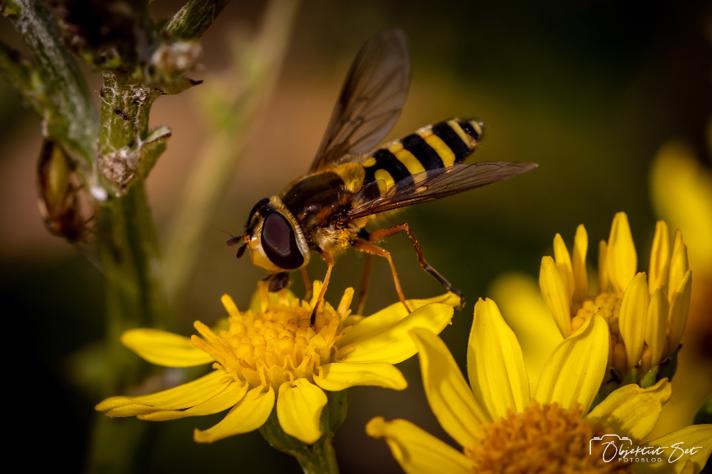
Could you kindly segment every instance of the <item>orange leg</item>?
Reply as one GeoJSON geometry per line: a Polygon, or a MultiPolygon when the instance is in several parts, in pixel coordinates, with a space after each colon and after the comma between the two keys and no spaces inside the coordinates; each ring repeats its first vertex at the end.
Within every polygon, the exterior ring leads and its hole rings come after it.
{"type": "Polygon", "coordinates": [[[311,298],[311,294],[313,290],[312,282],[306,267],[302,267],[300,270],[303,282],[305,295],[304,299],[307,300],[311,298]]]}
{"type": "Polygon", "coordinates": [[[358,301],[356,314],[362,315],[364,311],[369,284],[369,279],[372,262],[372,254],[365,254],[365,260],[361,279],[360,288],[358,296],[358,301]]]}
{"type": "Polygon", "coordinates": [[[381,257],[386,259],[390,267],[395,288],[400,301],[401,301],[409,313],[411,311],[406,301],[398,275],[397,271],[390,252],[368,241],[362,240],[357,240],[354,244],[354,248],[362,252],[367,254],[381,257]]]}
{"type": "Polygon", "coordinates": [[[402,232],[406,234],[411,242],[417,255],[420,267],[432,276],[449,291],[459,296],[463,306],[464,302],[461,292],[453,287],[449,281],[433,267],[428,263],[424,256],[421,245],[411,232],[408,224],[404,223],[390,227],[376,230],[369,235],[369,241],[374,242],[379,242],[385,238],[396,234],[402,232]]]}
{"type": "Polygon", "coordinates": [[[332,272],[334,265],[334,258],[330,253],[326,252],[322,252],[322,256],[325,261],[327,265],[327,270],[317,299],[314,305],[310,318],[310,325],[315,325],[316,313],[318,308],[323,302],[330,280],[332,272]]]}

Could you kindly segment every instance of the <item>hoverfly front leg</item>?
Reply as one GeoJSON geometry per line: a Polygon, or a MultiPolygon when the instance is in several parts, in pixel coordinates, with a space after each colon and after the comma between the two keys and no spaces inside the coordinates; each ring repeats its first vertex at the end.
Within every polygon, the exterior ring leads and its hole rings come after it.
{"type": "Polygon", "coordinates": [[[334,257],[330,253],[326,251],[322,251],[321,254],[327,265],[327,269],[319,294],[315,303],[312,310],[310,317],[310,325],[314,326],[316,317],[316,313],[318,308],[323,301],[326,293],[327,288],[329,284],[332,272],[334,265],[334,257]]]}
{"type": "Polygon", "coordinates": [[[268,288],[269,292],[277,292],[283,289],[288,286],[290,282],[290,278],[289,273],[285,272],[279,272],[267,276],[262,280],[268,282],[268,288]]]}
{"type": "Polygon", "coordinates": [[[411,310],[408,305],[401,286],[397,271],[390,252],[368,241],[360,239],[357,239],[354,243],[354,248],[362,252],[367,254],[381,257],[386,259],[390,267],[395,288],[401,302],[410,314],[411,310]]]}
{"type": "Polygon", "coordinates": [[[465,302],[462,293],[454,287],[446,278],[427,262],[424,256],[421,245],[412,233],[407,223],[397,225],[374,231],[369,234],[369,240],[372,242],[378,242],[388,237],[396,234],[402,232],[406,234],[411,242],[417,255],[420,267],[436,279],[446,290],[455,294],[460,298],[460,308],[464,307],[465,302]]]}
{"type": "Polygon", "coordinates": [[[307,267],[301,267],[300,272],[303,282],[305,293],[304,299],[307,300],[311,299],[312,295],[313,288],[312,281],[306,268],[307,267]]]}

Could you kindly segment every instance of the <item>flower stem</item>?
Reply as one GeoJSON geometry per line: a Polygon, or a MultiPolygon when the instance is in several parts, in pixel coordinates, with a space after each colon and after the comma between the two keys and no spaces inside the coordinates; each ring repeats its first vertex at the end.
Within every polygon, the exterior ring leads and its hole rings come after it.
{"type": "Polygon", "coordinates": [[[338,474],[339,470],[335,450],[332,443],[334,435],[342,423],[346,415],[347,405],[346,392],[328,392],[329,402],[322,412],[321,425],[322,437],[313,444],[306,444],[287,434],[282,430],[275,411],[273,411],[268,420],[260,429],[260,433],[273,448],[292,456],[297,460],[305,474],[338,474]]]}
{"type": "Polygon", "coordinates": [[[335,451],[332,444],[332,437],[325,436],[312,445],[304,454],[296,457],[305,474],[338,473],[339,471],[335,451]]]}
{"type": "Polygon", "coordinates": [[[326,433],[317,441],[313,444],[306,444],[286,434],[281,427],[274,410],[270,417],[259,431],[272,447],[295,458],[305,474],[335,474],[339,472],[335,451],[332,444],[333,433],[326,433]]]}

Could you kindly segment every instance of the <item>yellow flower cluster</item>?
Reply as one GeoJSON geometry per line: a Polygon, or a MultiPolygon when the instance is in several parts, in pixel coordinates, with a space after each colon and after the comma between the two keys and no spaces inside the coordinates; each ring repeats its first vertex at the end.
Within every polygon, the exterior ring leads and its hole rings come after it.
{"type": "MultiPolygon", "coordinates": [[[[327,303],[317,306],[317,299],[301,300],[287,290],[272,293],[261,283],[247,311],[241,311],[227,294],[221,299],[228,316],[211,327],[196,320],[196,334],[189,338],[152,329],[134,329],[124,334],[122,342],[148,362],[167,367],[188,367],[211,364],[211,371],[196,380],[150,395],[110,397],[96,406],[111,417],[135,416],[144,420],[160,421],[230,411],[214,427],[194,432],[197,442],[209,442],[261,428],[275,410],[281,431],[305,444],[316,443],[323,435],[322,412],[329,401],[325,393],[360,385],[402,390],[408,383],[395,365],[417,353],[427,400],[439,423],[461,448],[454,448],[406,420],[374,417],[365,428],[371,437],[385,439],[399,465],[408,473],[649,472],[699,472],[712,452],[712,425],[691,425],[659,438],[650,436],[672,392],[670,380],[657,372],[680,346],[689,308],[692,278],[682,234],[677,230],[671,240],[666,223],[657,222],[647,274],[638,271],[637,254],[625,213],[615,215],[608,240],[600,242],[597,276],[587,271],[588,236],[584,227],[579,225],[570,251],[559,234],[554,237],[553,255],[542,258],[539,279],[540,296],[510,288],[504,295],[510,307],[522,314],[512,319],[546,329],[545,319],[531,320],[532,313],[544,311],[556,335],[539,338],[542,349],[535,362],[493,300],[481,299],[476,303],[467,349],[467,381],[440,337],[460,300],[453,294],[395,304],[364,318],[350,313],[353,290],[347,289],[336,308],[327,303]],[[595,442],[613,434],[658,452],[657,458],[642,463],[607,458],[605,444],[595,442]],[[618,375],[617,388],[602,399],[601,390],[613,368],[618,375]],[[680,443],[692,448],[670,462],[680,443]]],[[[321,285],[316,281],[312,293],[319,296],[321,285]]]]}
{"type": "MultiPolygon", "coordinates": [[[[266,422],[275,406],[279,423],[284,432],[306,443],[313,443],[321,437],[320,417],[327,400],[324,391],[339,391],[357,385],[377,386],[398,390],[406,388],[406,380],[394,365],[414,355],[416,348],[409,335],[410,329],[419,328],[439,333],[449,322],[460,299],[451,293],[426,300],[407,300],[411,314],[399,302],[365,318],[349,314],[353,290],[347,289],[336,309],[327,303],[319,306],[314,323],[310,321],[316,300],[302,301],[286,289],[273,294],[261,283],[249,309],[241,313],[229,295],[224,295],[221,300],[229,316],[212,329],[199,321],[194,324],[197,332],[191,339],[153,329],[135,329],[125,333],[121,341],[148,362],[167,367],[190,367],[212,363],[212,370],[197,380],[156,393],[132,397],[126,396],[111,397],[98,404],[96,409],[112,417],[135,416],[142,420],[161,421],[212,414],[230,410],[220,422],[207,430],[195,430],[194,437],[197,442],[209,442],[258,429],[266,422]]],[[[316,281],[312,293],[318,296],[321,286],[316,281]]]]}
{"type": "Polygon", "coordinates": [[[462,447],[459,451],[403,419],[387,421],[380,417],[372,419],[366,428],[369,435],[386,440],[396,460],[407,473],[478,473],[505,472],[515,474],[533,472],[553,473],[568,472],[606,473],[611,472],[628,472],[633,467],[640,471],[666,469],[673,442],[697,448],[674,464],[675,472],[699,472],[712,452],[712,425],[693,425],[656,439],[647,439],[671,393],[670,384],[666,378],[647,388],[631,384],[618,388],[592,409],[592,403],[602,383],[607,363],[609,338],[607,324],[603,317],[595,315],[583,321],[551,354],[537,383],[532,384],[527,372],[519,343],[492,300],[479,300],[475,307],[467,354],[468,385],[447,348],[435,334],[422,330],[413,330],[413,337],[418,346],[423,383],[429,405],[442,427],[462,447]],[[591,444],[591,440],[613,432],[661,450],[660,461],[633,465],[620,461],[605,461],[600,444],[591,444]]]}
{"type": "Polygon", "coordinates": [[[600,315],[607,320],[611,335],[609,363],[622,377],[632,370],[637,370],[644,374],[675,353],[682,337],[689,309],[692,284],[692,277],[687,258],[687,249],[680,231],[676,230],[671,247],[668,227],[662,220],[657,223],[651,251],[648,274],[638,271],[637,255],[626,214],[621,212],[614,217],[608,240],[599,242],[598,275],[598,286],[593,292],[586,264],[588,238],[585,226],[579,225],[576,231],[572,252],[568,250],[560,234],[556,234],[553,245],[555,255],[542,258],[539,279],[541,292],[562,335],[567,337],[592,315],[600,315]]]}

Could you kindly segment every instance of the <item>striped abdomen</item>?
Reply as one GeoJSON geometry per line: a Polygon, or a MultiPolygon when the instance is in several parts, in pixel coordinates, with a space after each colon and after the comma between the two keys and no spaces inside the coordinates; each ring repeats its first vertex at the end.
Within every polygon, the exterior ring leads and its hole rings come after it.
{"type": "Polygon", "coordinates": [[[407,136],[374,151],[362,162],[365,170],[364,186],[377,180],[378,192],[382,194],[395,185],[406,186],[414,181],[412,176],[423,172],[447,168],[462,161],[474,151],[482,136],[483,126],[479,121],[452,119],[426,126],[407,136]]]}

